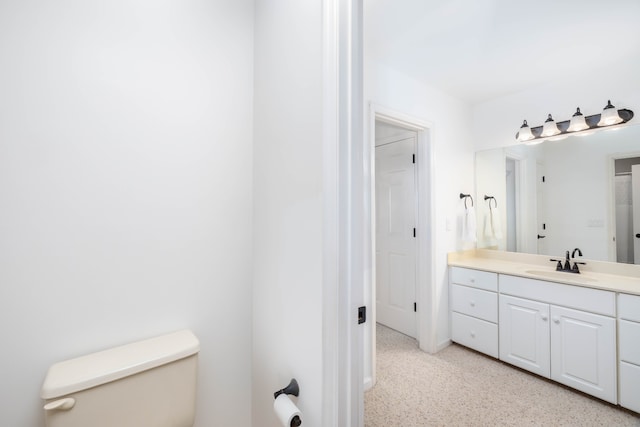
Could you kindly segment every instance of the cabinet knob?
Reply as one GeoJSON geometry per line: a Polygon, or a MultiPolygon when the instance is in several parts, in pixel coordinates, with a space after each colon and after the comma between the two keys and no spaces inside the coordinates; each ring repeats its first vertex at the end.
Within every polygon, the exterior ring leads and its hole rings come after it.
{"type": "Polygon", "coordinates": [[[475,283],[475,279],[473,278],[471,278],[470,281],[470,283],[475,283]]]}
{"type": "Polygon", "coordinates": [[[471,307],[475,307],[476,304],[475,301],[470,301],[470,305],[471,307]]]}
{"type": "Polygon", "coordinates": [[[547,321],[548,319],[548,318],[547,314],[541,314],[541,318],[543,321],[547,321]]]}
{"type": "Polygon", "coordinates": [[[557,324],[561,323],[560,322],[560,321],[559,317],[555,316],[553,318],[553,322],[557,324]]]}
{"type": "Polygon", "coordinates": [[[471,331],[470,334],[471,337],[474,338],[475,338],[476,334],[474,331],[471,331]]]}

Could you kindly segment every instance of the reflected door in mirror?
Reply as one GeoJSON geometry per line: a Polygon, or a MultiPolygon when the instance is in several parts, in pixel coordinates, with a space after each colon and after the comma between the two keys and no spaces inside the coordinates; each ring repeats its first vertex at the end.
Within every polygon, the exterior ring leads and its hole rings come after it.
{"type": "Polygon", "coordinates": [[[633,212],[633,236],[631,236],[634,242],[634,264],[640,264],[640,165],[632,165],[632,190],[633,212]]]}

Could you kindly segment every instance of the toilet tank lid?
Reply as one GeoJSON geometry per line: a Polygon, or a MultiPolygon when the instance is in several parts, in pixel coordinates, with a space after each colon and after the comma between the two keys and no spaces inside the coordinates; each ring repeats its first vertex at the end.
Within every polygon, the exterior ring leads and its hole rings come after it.
{"type": "Polygon", "coordinates": [[[182,330],[176,332],[117,347],[56,363],[49,368],[41,392],[41,398],[46,399],[52,399],[110,382],[188,357],[199,352],[199,339],[189,330],[182,330]]]}

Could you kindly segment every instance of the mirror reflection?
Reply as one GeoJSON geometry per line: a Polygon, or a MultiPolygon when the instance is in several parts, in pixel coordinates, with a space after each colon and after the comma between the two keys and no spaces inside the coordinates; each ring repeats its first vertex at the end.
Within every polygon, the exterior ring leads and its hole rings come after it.
{"type": "Polygon", "coordinates": [[[573,136],[557,141],[547,141],[537,145],[519,145],[476,152],[476,186],[478,247],[559,256],[580,247],[586,259],[640,264],[640,126],[629,125],[615,129],[605,130],[586,136],[573,136]]]}

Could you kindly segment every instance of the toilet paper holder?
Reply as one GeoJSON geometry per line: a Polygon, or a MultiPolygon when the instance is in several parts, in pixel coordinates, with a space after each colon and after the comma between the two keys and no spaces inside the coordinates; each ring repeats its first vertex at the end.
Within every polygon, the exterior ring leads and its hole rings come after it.
{"type": "Polygon", "coordinates": [[[288,385],[284,388],[275,392],[274,395],[274,399],[278,397],[279,395],[284,394],[299,396],[299,386],[296,379],[294,378],[293,378],[288,385]]]}
{"type": "MultiPolygon", "coordinates": [[[[274,395],[274,399],[283,394],[288,395],[299,396],[299,386],[297,380],[294,378],[292,378],[289,384],[284,388],[275,392],[274,395]]],[[[297,427],[301,426],[302,422],[300,416],[296,415],[290,419],[290,427],[297,427]]]]}

